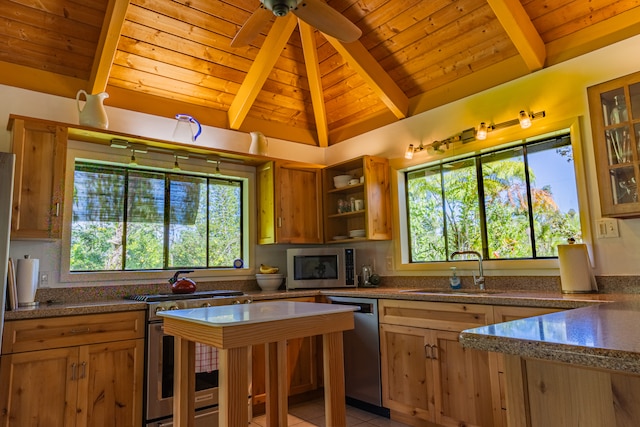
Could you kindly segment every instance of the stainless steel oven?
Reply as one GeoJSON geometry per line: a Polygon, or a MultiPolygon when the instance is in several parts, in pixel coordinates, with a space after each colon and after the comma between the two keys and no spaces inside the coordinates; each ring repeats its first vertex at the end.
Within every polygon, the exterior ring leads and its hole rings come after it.
{"type": "MultiPolygon", "coordinates": [[[[167,427],[173,425],[173,408],[174,340],[172,336],[164,334],[162,319],[155,314],[160,311],[252,302],[250,298],[239,291],[208,291],[191,294],[169,294],[138,296],[133,298],[148,301],[148,322],[146,350],[145,418],[144,427],[167,427]]],[[[196,391],[195,395],[196,427],[218,427],[218,386],[217,349],[197,344],[196,353],[196,391]],[[202,360],[197,359],[203,354],[202,360]]]]}

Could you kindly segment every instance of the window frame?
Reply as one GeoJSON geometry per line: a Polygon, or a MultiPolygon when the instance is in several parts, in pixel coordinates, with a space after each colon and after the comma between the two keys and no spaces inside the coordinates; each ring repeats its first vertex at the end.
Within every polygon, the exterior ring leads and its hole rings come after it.
{"type": "MultiPolygon", "coordinates": [[[[70,251],[75,163],[76,159],[99,163],[125,165],[129,163],[131,153],[127,150],[115,150],[107,146],[69,140],[67,152],[67,167],[65,175],[65,187],[63,221],[64,225],[61,243],[61,258],[60,281],[72,283],[118,281],[146,281],[153,283],[164,282],[178,269],[156,270],[138,270],[75,272],[70,272],[70,251]]],[[[241,182],[243,211],[241,220],[243,228],[242,238],[243,268],[223,267],[199,268],[190,273],[190,277],[201,280],[206,279],[216,280],[222,277],[245,277],[253,272],[252,262],[255,258],[254,242],[256,234],[256,219],[254,206],[255,194],[255,167],[222,161],[221,166],[223,174],[241,182]]],[[[149,152],[143,156],[137,155],[139,165],[143,168],[159,169],[170,173],[174,165],[174,157],[161,153],[149,152]]],[[[180,164],[186,172],[213,176],[215,165],[207,164],[203,159],[180,160],[180,164]]]]}
{"type": "MultiPolygon", "coordinates": [[[[590,224],[591,219],[587,189],[586,172],[584,162],[584,141],[581,135],[581,117],[573,117],[553,123],[547,123],[543,129],[533,127],[526,130],[517,129],[516,131],[493,134],[486,141],[476,141],[450,150],[440,157],[415,161],[410,165],[403,161],[392,164],[392,198],[395,210],[398,214],[394,221],[394,256],[395,261],[394,270],[409,273],[413,272],[425,275],[450,275],[450,267],[454,266],[463,271],[477,269],[477,261],[454,261],[410,262],[409,228],[406,196],[407,192],[404,175],[408,171],[423,168],[427,166],[463,158],[473,154],[480,154],[521,144],[553,137],[565,133],[569,133],[573,152],[583,242],[590,248],[593,242],[590,224]]],[[[483,260],[484,270],[492,275],[513,275],[515,269],[520,276],[557,276],[559,267],[557,258],[543,258],[543,259],[483,260]]]]}

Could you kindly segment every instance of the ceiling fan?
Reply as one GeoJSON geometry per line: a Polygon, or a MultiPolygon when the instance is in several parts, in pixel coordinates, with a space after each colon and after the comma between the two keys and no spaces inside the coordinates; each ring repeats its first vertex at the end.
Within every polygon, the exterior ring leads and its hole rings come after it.
{"type": "Polygon", "coordinates": [[[320,31],[341,41],[349,43],[357,40],[362,34],[361,30],[343,15],[331,7],[322,0],[260,0],[261,5],[245,22],[231,42],[231,47],[238,47],[248,45],[260,32],[271,18],[272,14],[281,18],[291,12],[299,18],[320,31]]]}

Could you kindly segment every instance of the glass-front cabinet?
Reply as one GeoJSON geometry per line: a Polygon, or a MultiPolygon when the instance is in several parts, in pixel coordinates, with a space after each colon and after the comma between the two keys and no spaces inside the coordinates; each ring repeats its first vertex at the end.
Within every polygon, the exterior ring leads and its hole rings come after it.
{"type": "Polygon", "coordinates": [[[587,88],[588,93],[600,197],[602,216],[615,217],[640,217],[640,203],[637,186],[640,179],[640,72],[623,77],[587,88]]]}

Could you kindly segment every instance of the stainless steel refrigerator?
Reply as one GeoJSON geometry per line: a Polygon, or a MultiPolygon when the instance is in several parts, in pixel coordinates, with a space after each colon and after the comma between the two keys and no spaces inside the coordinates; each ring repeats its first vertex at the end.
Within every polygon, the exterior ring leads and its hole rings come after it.
{"type": "Polygon", "coordinates": [[[0,337],[2,337],[4,321],[4,313],[6,305],[8,264],[10,231],[14,171],[15,155],[11,153],[0,152],[0,291],[0,303],[0,337]]]}

